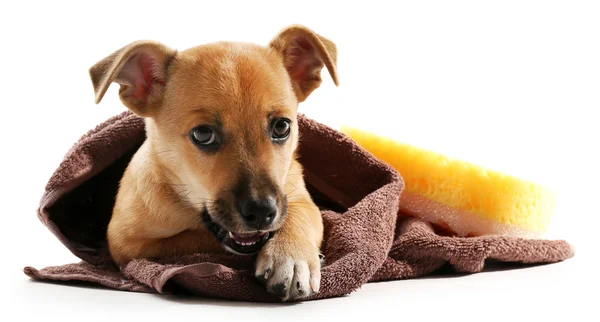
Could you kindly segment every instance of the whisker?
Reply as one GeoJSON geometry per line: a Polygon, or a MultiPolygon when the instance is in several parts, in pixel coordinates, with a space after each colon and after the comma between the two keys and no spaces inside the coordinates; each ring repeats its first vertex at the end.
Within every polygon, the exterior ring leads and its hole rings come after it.
{"type": "Polygon", "coordinates": [[[195,198],[190,198],[190,200],[203,200],[216,201],[216,199],[205,198],[199,197],[193,197],[195,198]]]}
{"type": "Polygon", "coordinates": [[[170,152],[172,152],[172,149],[168,149],[163,151],[158,152],[152,151],[152,155],[156,155],[165,153],[170,152]]]}
{"type": "Polygon", "coordinates": [[[288,200],[288,204],[289,202],[290,204],[294,202],[295,202],[294,198],[298,197],[302,197],[305,195],[303,194],[295,194],[297,195],[287,196],[288,200]]]}
{"type": "Polygon", "coordinates": [[[182,197],[187,198],[188,196],[191,192],[191,190],[189,189],[187,189],[187,193],[182,197]]]}
{"type": "Polygon", "coordinates": [[[205,202],[216,203],[217,201],[212,199],[200,198],[188,198],[189,201],[194,202],[205,202]]]}
{"type": "Polygon", "coordinates": [[[150,183],[160,185],[160,184],[164,185],[181,186],[188,186],[185,184],[177,184],[170,182],[164,182],[158,181],[160,182],[152,181],[147,181],[150,183]]]}
{"type": "Polygon", "coordinates": [[[209,202],[194,202],[189,204],[196,205],[211,205],[215,203],[209,202]]]}
{"type": "Polygon", "coordinates": [[[288,206],[291,205],[310,205],[314,204],[310,202],[305,200],[296,200],[294,201],[290,201],[288,202],[288,206]]]}
{"type": "Polygon", "coordinates": [[[295,191],[290,191],[292,192],[288,193],[284,195],[289,198],[290,197],[295,196],[302,195],[302,193],[293,194],[298,190],[293,190],[295,191]]]}
{"type": "Polygon", "coordinates": [[[286,197],[287,195],[288,197],[293,193],[299,190],[299,188],[294,185],[295,184],[290,183],[295,189],[293,191],[286,193],[286,197]]]}

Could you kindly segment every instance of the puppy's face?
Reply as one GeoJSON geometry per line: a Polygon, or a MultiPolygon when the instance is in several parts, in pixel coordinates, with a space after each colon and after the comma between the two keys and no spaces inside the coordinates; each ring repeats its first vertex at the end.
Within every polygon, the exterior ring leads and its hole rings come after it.
{"type": "Polygon", "coordinates": [[[204,216],[204,220],[211,226],[219,229],[215,231],[221,240],[230,239],[226,246],[238,252],[246,252],[258,247],[269,231],[278,230],[286,216],[286,196],[283,189],[298,140],[298,126],[296,116],[297,101],[286,71],[277,52],[257,46],[221,43],[198,47],[181,53],[170,68],[172,76],[165,89],[163,105],[154,118],[151,135],[160,162],[183,186],[179,193],[204,216]]]}
{"type": "Polygon", "coordinates": [[[321,84],[320,71],[326,65],[336,84],[335,58],[336,52],[333,43],[303,27],[293,26],[282,31],[265,47],[251,44],[223,42],[199,46],[178,53],[159,43],[139,42],[123,48],[92,67],[91,74],[99,102],[111,80],[121,84],[121,101],[135,113],[147,118],[147,133],[152,149],[152,158],[166,176],[162,179],[173,186],[178,198],[195,209],[206,226],[230,251],[246,254],[257,252],[273,232],[280,228],[287,215],[287,197],[284,189],[288,176],[301,175],[289,172],[298,142],[297,105],[321,84]]]}

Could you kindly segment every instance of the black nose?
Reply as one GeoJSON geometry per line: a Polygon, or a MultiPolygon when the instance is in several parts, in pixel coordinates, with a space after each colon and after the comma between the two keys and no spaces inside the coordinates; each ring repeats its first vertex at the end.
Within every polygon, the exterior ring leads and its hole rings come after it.
{"type": "Polygon", "coordinates": [[[267,228],[274,220],[277,214],[277,208],[275,198],[271,197],[256,200],[248,198],[245,198],[239,201],[239,210],[244,221],[251,228],[259,230],[267,228]]]}

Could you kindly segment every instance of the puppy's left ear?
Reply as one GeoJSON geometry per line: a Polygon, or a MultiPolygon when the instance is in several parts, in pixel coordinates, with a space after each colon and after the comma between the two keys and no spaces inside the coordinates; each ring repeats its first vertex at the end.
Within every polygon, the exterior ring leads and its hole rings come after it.
{"type": "Polygon", "coordinates": [[[325,65],[336,86],[339,84],[338,80],[336,62],[337,64],[337,49],[335,44],[331,41],[315,33],[306,27],[299,25],[294,25],[286,28],[273,38],[269,45],[272,48],[282,55],[285,67],[291,79],[298,102],[304,101],[322,82],[320,74],[321,70],[325,65]]]}
{"type": "Polygon", "coordinates": [[[99,104],[112,82],[120,85],[119,95],[122,102],[133,112],[139,116],[144,117],[151,116],[155,108],[161,104],[163,91],[167,76],[167,66],[176,54],[176,50],[172,49],[161,43],[150,41],[137,41],[121,48],[95,64],[88,70],[95,92],[95,102],[99,104]]]}

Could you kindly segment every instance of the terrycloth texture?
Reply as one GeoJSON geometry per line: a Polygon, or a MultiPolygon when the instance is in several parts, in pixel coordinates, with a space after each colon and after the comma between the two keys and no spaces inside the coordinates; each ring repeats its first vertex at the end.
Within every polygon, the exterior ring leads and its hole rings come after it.
{"type": "MultiPolygon", "coordinates": [[[[343,134],[300,115],[299,122],[302,137],[300,148],[300,161],[304,166],[307,186],[316,203],[321,207],[325,225],[325,239],[322,251],[325,255],[320,292],[309,299],[318,299],[346,295],[360,288],[364,283],[420,277],[434,272],[447,264],[458,272],[480,272],[487,260],[532,264],[557,262],[573,256],[573,248],[564,241],[532,240],[494,236],[463,238],[453,237],[425,222],[398,213],[400,196],[404,188],[402,176],[388,165],[375,158],[343,134]]],[[[116,270],[107,253],[105,235],[119,180],[130,158],[145,138],[143,121],[128,111],[108,120],[81,138],[69,152],[48,183],[38,211],[39,218],[73,254],[82,259],[80,263],[41,269],[26,267],[24,271],[30,278],[67,283],[80,282],[96,284],[115,289],[140,292],[183,292],[234,300],[267,302],[278,301],[253,276],[253,258],[233,255],[200,254],[157,261],[133,260],[120,272],[116,270]]]]}

